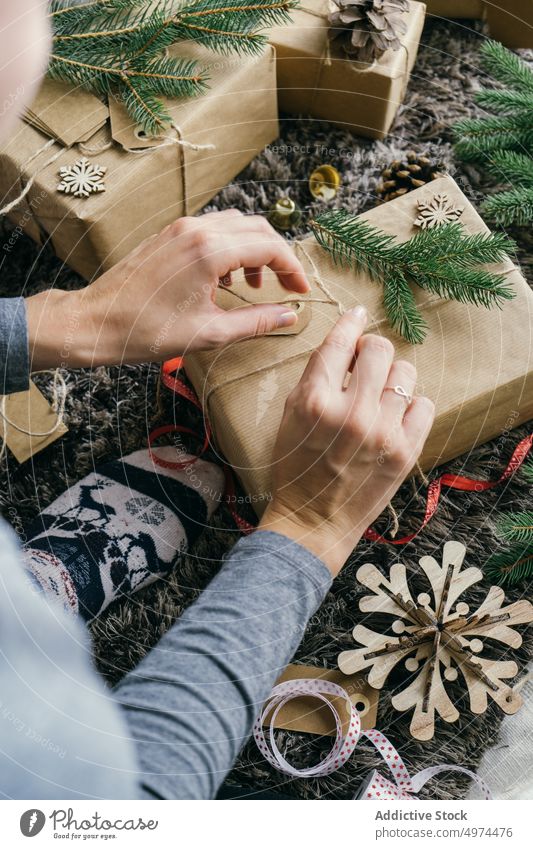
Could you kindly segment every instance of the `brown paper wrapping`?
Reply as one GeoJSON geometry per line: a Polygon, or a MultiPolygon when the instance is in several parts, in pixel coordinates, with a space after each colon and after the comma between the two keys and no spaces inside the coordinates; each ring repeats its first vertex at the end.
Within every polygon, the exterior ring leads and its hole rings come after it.
{"type": "MultiPolygon", "coordinates": [[[[412,361],[418,369],[418,393],[428,395],[436,404],[436,420],[420,461],[425,470],[453,458],[533,417],[533,294],[517,268],[509,261],[499,270],[506,271],[517,296],[501,308],[491,310],[439,299],[415,287],[415,296],[430,327],[425,343],[413,347],[393,332],[384,315],[381,286],[371,282],[365,275],[336,267],[327,253],[311,238],[303,243],[331,294],[347,308],[363,303],[369,311],[368,331],[384,334],[395,343],[397,356],[412,361]]],[[[312,319],[302,331],[291,336],[246,340],[216,352],[205,352],[186,358],[186,369],[211,422],[218,447],[236,471],[257,514],[261,515],[270,496],[271,479],[270,458],[287,396],[300,378],[311,351],[317,347],[338,318],[337,306],[313,300],[328,300],[315,283],[306,257],[301,258],[313,287],[310,294],[301,298],[311,300],[312,319]]],[[[454,204],[465,207],[461,222],[468,232],[487,232],[486,226],[452,178],[446,176],[422,188],[370,211],[364,216],[369,222],[404,241],[416,233],[417,201],[445,191],[454,204]]],[[[263,301],[279,301],[291,297],[269,273],[259,296],[263,301]]],[[[241,276],[235,283],[235,290],[251,297],[241,276]]]]}
{"type": "Polygon", "coordinates": [[[486,2],[482,0],[426,0],[428,14],[451,18],[470,18],[485,19],[488,23],[491,37],[510,48],[533,48],[533,0],[505,0],[486,2]]]}
{"type": "Polygon", "coordinates": [[[486,3],[486,18],[488,22],[491,37],[501,42],[509,48],[533,48],[533,0],[500,0],[500,3],[486,3]]]}
{"type": "MultiPolygon", "coordinates": [[[[183,139],[199,145],[214,144],[216,149],[197,151],[175,145],[152,149],[145,155],[128,153],[118,143],[90,159],[106,168],[106,192],[81,199],[57,193],[59,167],[73,163],[84,154],[77,146],[66,148],[57,160],[38,175],[28,195],[10,215],[14,223],[23,227],[35,240],[49,238],[57,255],[87,279],[115,264],[142,240],[184,214],[193,214],[204,205],[278,135],[275,53],[270,47],[257,57],[217,57],[198,45],[187,42],[179,46],[179,56],[198,59],[210,72],[210,90],[198,98],[167,101],[183,139]]],[[[24,163],[48,141],[45,134],[22,120],[9,141],[0,148],[0,207],[18,195],[30,176],[38,171],[60,145],[42,153],[24,171],[24,163]]],[[[87,146],[98,147],[109,142],[111,134],[107,125],[87,141],[87,146]]],[[[52,122],[45,98],[48,123],[52,122]]],[[[65,99],[61,98],[61,109],[65,109],[65,99]]]]}
{"type": "Polygon", "coordinates": [[[483,0],[425,0],[427,7],[427,13],[433,15],[451,18],[470,18],[474,19],[482,17],[484,4],[483,0]]]}
{"type": "Polygon", "coordinates": [[[289,113],[301,113],[347,127],[361,135],[381,139],[385,137],[403,100],[410,75],[416,58],[425,15],[425,4],[412,0],[410,12],[406,16],[408,30],[402,41],[403,47],[397,51],[389,51],[372,67],[361,67],[346,57],[341,48],[333,42],[330,46],[330,56],[328,60],[328,36],[329,26],[327,18],[329,0],[303,0],[303,9],[292,12],[293,24],[277,27],[271,31],[270,42],[275,46],[277,54],[279,109],[289,113]]]}

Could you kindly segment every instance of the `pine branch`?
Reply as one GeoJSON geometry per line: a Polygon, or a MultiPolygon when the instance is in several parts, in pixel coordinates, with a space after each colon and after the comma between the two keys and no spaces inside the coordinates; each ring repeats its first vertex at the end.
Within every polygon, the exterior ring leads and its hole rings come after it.
{"type": "Polygon", "coordinates": [[[492,158],[488,158],[486,164],[489,171],[502,182],[506,182],[522,186],[533,187],[533,158],[525,154],[512,151],[502,151],[492,158]]]}
{"type": "Polygon", "coordinates": [[[459,224],[452,224],[439,228],[422,231],[407,242],[397,243],[394,238],[371,226],[364,219],[352,217],[343,210],[332,210],[321,215],[311,222],[311,227],[319,244],[330,253],[335,263],[367,273],[371,279],[384,285],[384,305],[387,316],[394,329],[412,344],[420,343],[425,337],[427,328],[415,302],[411,283],[442,297],[486,307],[498,306],[515,295],[504,275],[496,274],[481,266],[502,261],[508,252],[514,251],[514,243],[503,234],[465,234],[459,224]]]}
{"type": "Polygon", "coordinates": [[[501,519],[498,525],[498,534],[505,542],[528,543],[533,546],[533,511],[523,511],[521,512],[504,514],[501,519]]]}
{"type": "Polygon", "coordinates": [[[509,587],[514,586],[527,579],[533,578],[533,548],[525,546],[512,546],[505,550],[494,554],[491,556],[485,566],[485,574],[487,579],[503,587],[509,587]]]}
{"type": "Polygon", "coordinates": [[[533,188],[519,187],[519,188],[499,193],[487,199],[482,205],[482,213],[488,218],[503,226],[517,225],[526,227],[533,219],[533,188]]]}
{"type": "Polygon", "coordinates": [[[171,116],[160,100],[160,96],[175,98],[196,96],[206,89],[207,74],[194,63],[171,59],[163,55],[164,48],[181,40],[193,40],[221,53],[254,54],[263,49],[267,39],[258,33],[259,28],[285,23],[289,20],[289,11],[297,5],[295,0],[191,0],[187,3],[182,0],[105,0],[67,7],[56,0],[51,3],[49,15],[53,31],[53,47],[49,68],[50,76],[78,85],[100,94],[118,93],[133,120],[138,121],[147,135],[157,135],[171,123],[171,116]]]}
{"type": "Polygon", "coordinates": [[[456,155],[467,161],[484,161],[486,155],[505,150],[514,150],[520,152],[533,152],[533,126],[530,115],[519,114],[500,117],[494,116],[477,119],[467,119],[456,124],[453,129],[456,141],[455,146],[456,155]]]}
{"type": "Polygon", "coordinates": [[[490,111],[507,114],[511,114],[524,112],[531,115],[533,108],[533,92],[524,92],[502,89],[504,90],[495,89],[493,90],[482,90],[474,96],[477,103],[490,111]]]}
{"type": "Polygon", "coordinates": [[[533,74],[527,65],[515,54],[496,41],[486,41],[479,52],[482,64],[487,73],[506,86],[522,91],[533,93],[533,74]]]}

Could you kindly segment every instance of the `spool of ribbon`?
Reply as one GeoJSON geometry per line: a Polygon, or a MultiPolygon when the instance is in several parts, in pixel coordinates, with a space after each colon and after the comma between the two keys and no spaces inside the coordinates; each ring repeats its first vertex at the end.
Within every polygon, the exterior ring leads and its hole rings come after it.
{"type": "Polygon", "coordinates": [[[431,778],[444,771],[456,771],[467,775],[477,784],[483,799],[492,799],[490,789],[475,773],[465,767],[441,764],[423,770],[411,777],[399,753],[389,740],[377,729],[362,731],[360,718],[355,706],[344,689],[335,683],[319,679],[299,679],[282,683],[275,686],[253,728],[253,735],[259,749],[267,761],[275,768],[284,773],[297,778],[321,777],[329,775],[341,768],[352,755],[363,735],[374,745],[393,777],[392,781],[374,770],[363,782],[353,799],[376,800],[413,800],[416,795],[431,778]],[[284,758],[276,744],[274,733],[275,720],[279,712],[288,701],[302,696],[312,696],[326,704],[332,712],[336,727],[336,739],[328,755],[316,765],[303,769],[296,769],[284,758]],[[349,707],[349,721],[345,732],[343,728],[343,721],[336,706],[330,699],[334,696],[344,699],[349,707]],[[268,720],[268,729],[266,737],[263,727],[268,720]]]}

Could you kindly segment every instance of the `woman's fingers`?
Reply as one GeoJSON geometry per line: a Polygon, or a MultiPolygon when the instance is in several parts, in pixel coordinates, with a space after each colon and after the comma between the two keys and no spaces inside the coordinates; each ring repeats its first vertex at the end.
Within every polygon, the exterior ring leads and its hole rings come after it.
{"type": "Polygon", "coordinates": [[[424,396],[416,396],[404,415],[403,428],[406,438],[418,454],[428,436],[434,422],[435,410],[435,405],[430,399],[424,396]]]}
{"type": "Polygon", "coordinates": [[[345,380],[353,360],[357,344],[364,330],[367,319],[367,313],[363,306],[346,313],[340,318],[310,359],[302,376],[302,381],[318,387],[323,390],[330,389],[342,391],[345,380]]]}
{"type": "Polygon", "coordinates": [[[415,367],[407,361],[399,360],[392,363],[381,398],[381,408],[385,417],[391,417],[403,419],[404,414],[409,406],[415,391],[417,373],[415,367]]]}
{"type": "Polygon", "coordinates": [[[348,389],[357,405],[369,406],[373,411],[377,410],[391,366],[394,354],[394,348],[391,342],[384,337],[368,333],[359,340],[356,351],[355,363],[348,389]]]}
{"type": "Polygon", "coordinates": [[[208,347],[221,347],[233,342],[254,337],[260,337],[277,329],[295,324],[298,318],[297,314],[286,305],[258,304],[248,307],[238,308],[226,311],[215,307],[212,316],[207,323],[203,324],[202,331],[208,338],[208,347]]]}

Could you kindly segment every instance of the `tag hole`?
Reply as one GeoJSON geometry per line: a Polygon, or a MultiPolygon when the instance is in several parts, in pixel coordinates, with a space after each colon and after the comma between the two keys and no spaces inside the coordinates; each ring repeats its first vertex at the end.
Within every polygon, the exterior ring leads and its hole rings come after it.
{"type": "Polygon", "coordinates": [[[355,709],[359,712],[357,713],[362,714],[366,713],[366,712],[368,708],[368,704],[364,701],[360,699],[359,699],[354,703],[355,709]]]}
{"type": "Polygon", "coordinates": [[[146,139],[147,135],[145,131],[141,128],[137,127],[134,132],[134,135],[139,139],[146,139]]]}

